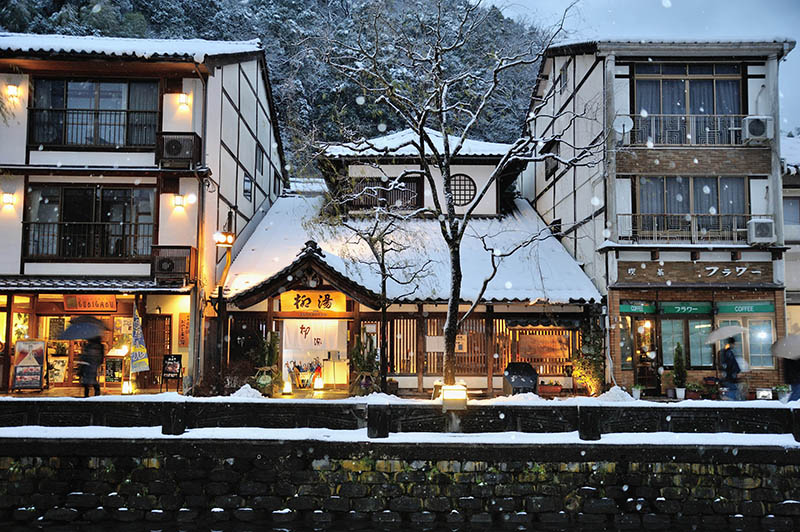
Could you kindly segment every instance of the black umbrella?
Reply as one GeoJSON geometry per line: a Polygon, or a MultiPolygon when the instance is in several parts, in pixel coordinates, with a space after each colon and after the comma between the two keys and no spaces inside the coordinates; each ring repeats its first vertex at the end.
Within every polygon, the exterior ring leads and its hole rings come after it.
{"type": "Polygon", "coordinates": [[[62,332],[59,338],[63,340],[69,340],[88,339],[102,336],[105,332],[109,330],[101,320],[91,316],[82,316],[71,320],[69,327],[62,332]]]}

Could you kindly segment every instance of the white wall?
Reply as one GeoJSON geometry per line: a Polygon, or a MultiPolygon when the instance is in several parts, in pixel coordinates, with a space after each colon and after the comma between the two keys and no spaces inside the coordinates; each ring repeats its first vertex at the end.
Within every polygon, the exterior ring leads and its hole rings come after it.
{"type": "Polygon", "coordinates": [[[174,205],[175,194],[160,194],[159,223],[159,231],[158,244],[176,246],[197,246],[197,215],[198,205],[196,201],[190,204],[188,200],[191,194],[196,199],[199,192],[197,180],[193,178],[181,178],[179,184],[179,192],[184,198],[184,207],[178,207],[174,205]]]}
{"type": "Polygon", "coordinates": [[[27,111],[29,94],[28,87],[30,78],[26,75],[11,74],[5,73],[0,75],[0,94],[4,99],[7,109],[11,115],[7,121],[0,120],[0,164],[25,164],[25,159],[27,136],[27,111]],[[17,85],[19,97],[13,101],[7,97],[7,85],[17,85]]]}
{"type": "Polygon", "coordinates": [[[125,277],[149,276],[151,271],[151,265],[149,262],[128,264],[122,263],[89,263],[81,262],[79,263],[26,263],[24,271],[25,275],[40,275],[57,276],[61,275],[74,276],[92,276],[125,277]]]}
{"type": "Polygon", "coordinates": [[[24,199],[24,178],[20,176],[0,176],[0,190],[5,193],[14,195],[14,205],[0,205],[0,233],[2,237],[0,247],[0,274],[20,274],[20,260],[22,249],[22,223],[24,199]]]}
{"type": "Polygon", "coordinates": [[[155,166],[155,156],[153,152],[129,152],[117,151],[101,152],[41,151],[34,150],[30,152],[30,164],[48,166],[98,166],[118,168],[132,167],[137,168],[155,166]]]}
{"type": "MultiPolygon", "coordinates": [[[[180,104],[179,100],[182,94],[168,93],[163,95],[163,105],[162,128],[163,132],[190,132],[194,131],[193,124],[193,114],[192,110],[195,105],[195,101],[196,95],[189,93],[187,97],[188,104],[180,104]]],[[[202,105],[201,101],[196,105],[202,105]]]]}

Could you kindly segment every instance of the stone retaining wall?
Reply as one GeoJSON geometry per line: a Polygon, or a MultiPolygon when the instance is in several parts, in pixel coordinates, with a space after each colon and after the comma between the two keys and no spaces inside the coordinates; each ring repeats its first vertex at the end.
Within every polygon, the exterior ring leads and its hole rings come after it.
{"type": "Polygon", "coordinates": [[[638,530],[710,529],[771,530],[800,530],[800,449],[595,445],[541,446],[410,445],[366,443],[211,441],[69,441],[0,439],[0,529],[40,521],[58,523],[86,521],[100,523],[141,521],[190,523],[195,522],[235,521],[270,524],[298,522],[321,525],[343,521],[365,521],[373,524],[401,524],[406,528],[436,524],[482,525],[485,529],[498,529],[502,524],[559,527],[586,526],[638,530]]]}

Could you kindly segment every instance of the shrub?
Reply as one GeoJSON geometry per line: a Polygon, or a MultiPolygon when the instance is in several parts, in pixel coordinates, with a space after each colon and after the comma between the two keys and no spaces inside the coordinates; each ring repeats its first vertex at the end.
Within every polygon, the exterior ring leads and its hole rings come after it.
{"type": "Polygon", "coordinates": [[[681,344],[678,342],[675,347],[674,352],[673,381],[676,388],[685,388],[686,386],[687,373],[681,344]]]}

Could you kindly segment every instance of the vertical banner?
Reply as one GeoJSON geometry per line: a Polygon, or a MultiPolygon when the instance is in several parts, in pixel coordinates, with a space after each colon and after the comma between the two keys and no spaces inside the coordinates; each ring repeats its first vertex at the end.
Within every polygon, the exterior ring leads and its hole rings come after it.
{"type": "Polygon", "coordinates": [[[150,370],[149,362],[143,335],[143,331],[140,318],[135,304],[134,309],[131,354],[131,373],[135,373],[150,370]]]}

